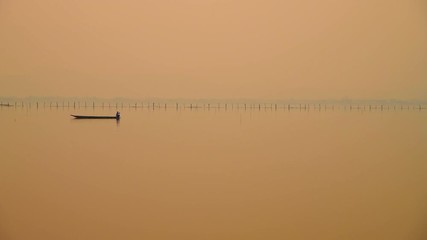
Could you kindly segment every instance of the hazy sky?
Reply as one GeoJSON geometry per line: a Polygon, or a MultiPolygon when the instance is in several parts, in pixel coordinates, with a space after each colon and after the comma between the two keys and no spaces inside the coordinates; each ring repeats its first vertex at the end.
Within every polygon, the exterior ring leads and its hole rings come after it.
{"type": "Polygon", "coordinates": [[[421,0],[302,0],[297,1],[273,0],[125,0],[118,1],[102,0],[81,1],[59,0],[0,0],[0,96],[64,96],[202,98],[355,98],[427,98],[427,1],[421,0]]]}

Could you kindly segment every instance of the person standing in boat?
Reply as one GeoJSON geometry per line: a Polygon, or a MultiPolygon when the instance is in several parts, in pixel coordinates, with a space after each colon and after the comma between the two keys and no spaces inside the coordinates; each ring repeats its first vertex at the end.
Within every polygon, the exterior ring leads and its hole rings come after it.
{"type": "Polygon", "coordinates": [[[117,111],[116,114],[116,119],[119,119],[120,117],[120,112],[117,111]]]}

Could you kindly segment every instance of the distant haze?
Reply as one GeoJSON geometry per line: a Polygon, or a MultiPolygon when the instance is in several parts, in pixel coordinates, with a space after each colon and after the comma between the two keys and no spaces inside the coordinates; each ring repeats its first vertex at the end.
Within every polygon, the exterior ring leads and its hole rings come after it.
{"type": "Polygon", "coordinates": [[[334,1],[303,0],[299,1],[271,0],[189,0],[173,1],[158,0],[112,1],[108,0],[78,1],[46,0],[40,1],[18,0],[0,0],[0,96],[67,96],[195,98],[341,98],[345,97],[362,99],[377,98],[427,99],[427,4],[425,0],[351,0],[334,1]]]}

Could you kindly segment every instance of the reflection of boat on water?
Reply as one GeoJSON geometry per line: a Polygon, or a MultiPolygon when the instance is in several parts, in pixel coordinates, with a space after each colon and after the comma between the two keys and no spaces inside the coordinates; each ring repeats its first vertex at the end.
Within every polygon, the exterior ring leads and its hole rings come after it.
{"type": "Polygon", "coordinates": [[[118,111],[115,116],[97,116],[81,115],[70,115],[72,116],[76,119],[114,119],[119,120],[120,118],[120,114],[118,111]]]}
{"type": "Polygon", "coordinates": [[[12,107],[14,105],[9,104],[5,104],[1,103],[0,106],[8,107],[12,107]]]}

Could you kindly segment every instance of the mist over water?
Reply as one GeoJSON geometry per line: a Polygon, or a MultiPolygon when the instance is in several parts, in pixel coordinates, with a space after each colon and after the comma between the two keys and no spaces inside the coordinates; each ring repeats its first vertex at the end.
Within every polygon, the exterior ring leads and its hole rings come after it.
{"type": "Polygon", "coordinates": [[[376,108],[371,110],[347,106],[333,109],[305,109],[268,106],[259,109],[230,106],[217,108],[200,105],[196,108],[170,106],[166,108],[88,107],[1,107],[0,170],[0,239],[342,239],[424,239],[427,213],[426,169],[427,113],[425,109],[376,108]],[[116,110],[121,111],[122,120],[74,120],[69,114],[96,115],[114,115],[116,110]]]}
{"type": "Polygon", "coordinates": [[[114,1],[0,0],[0,240],[114,239],[183,240],[261,240],[288,239],[351,240],[427,240],[427,97],[427,20],[425,0],[318,1],[246,0],[114,1]],[[116,121],[116,111],[121,111],[121,119],[116,121]],[[79,115],[82,119],[74,119],[71,115],[79,115]]]}

